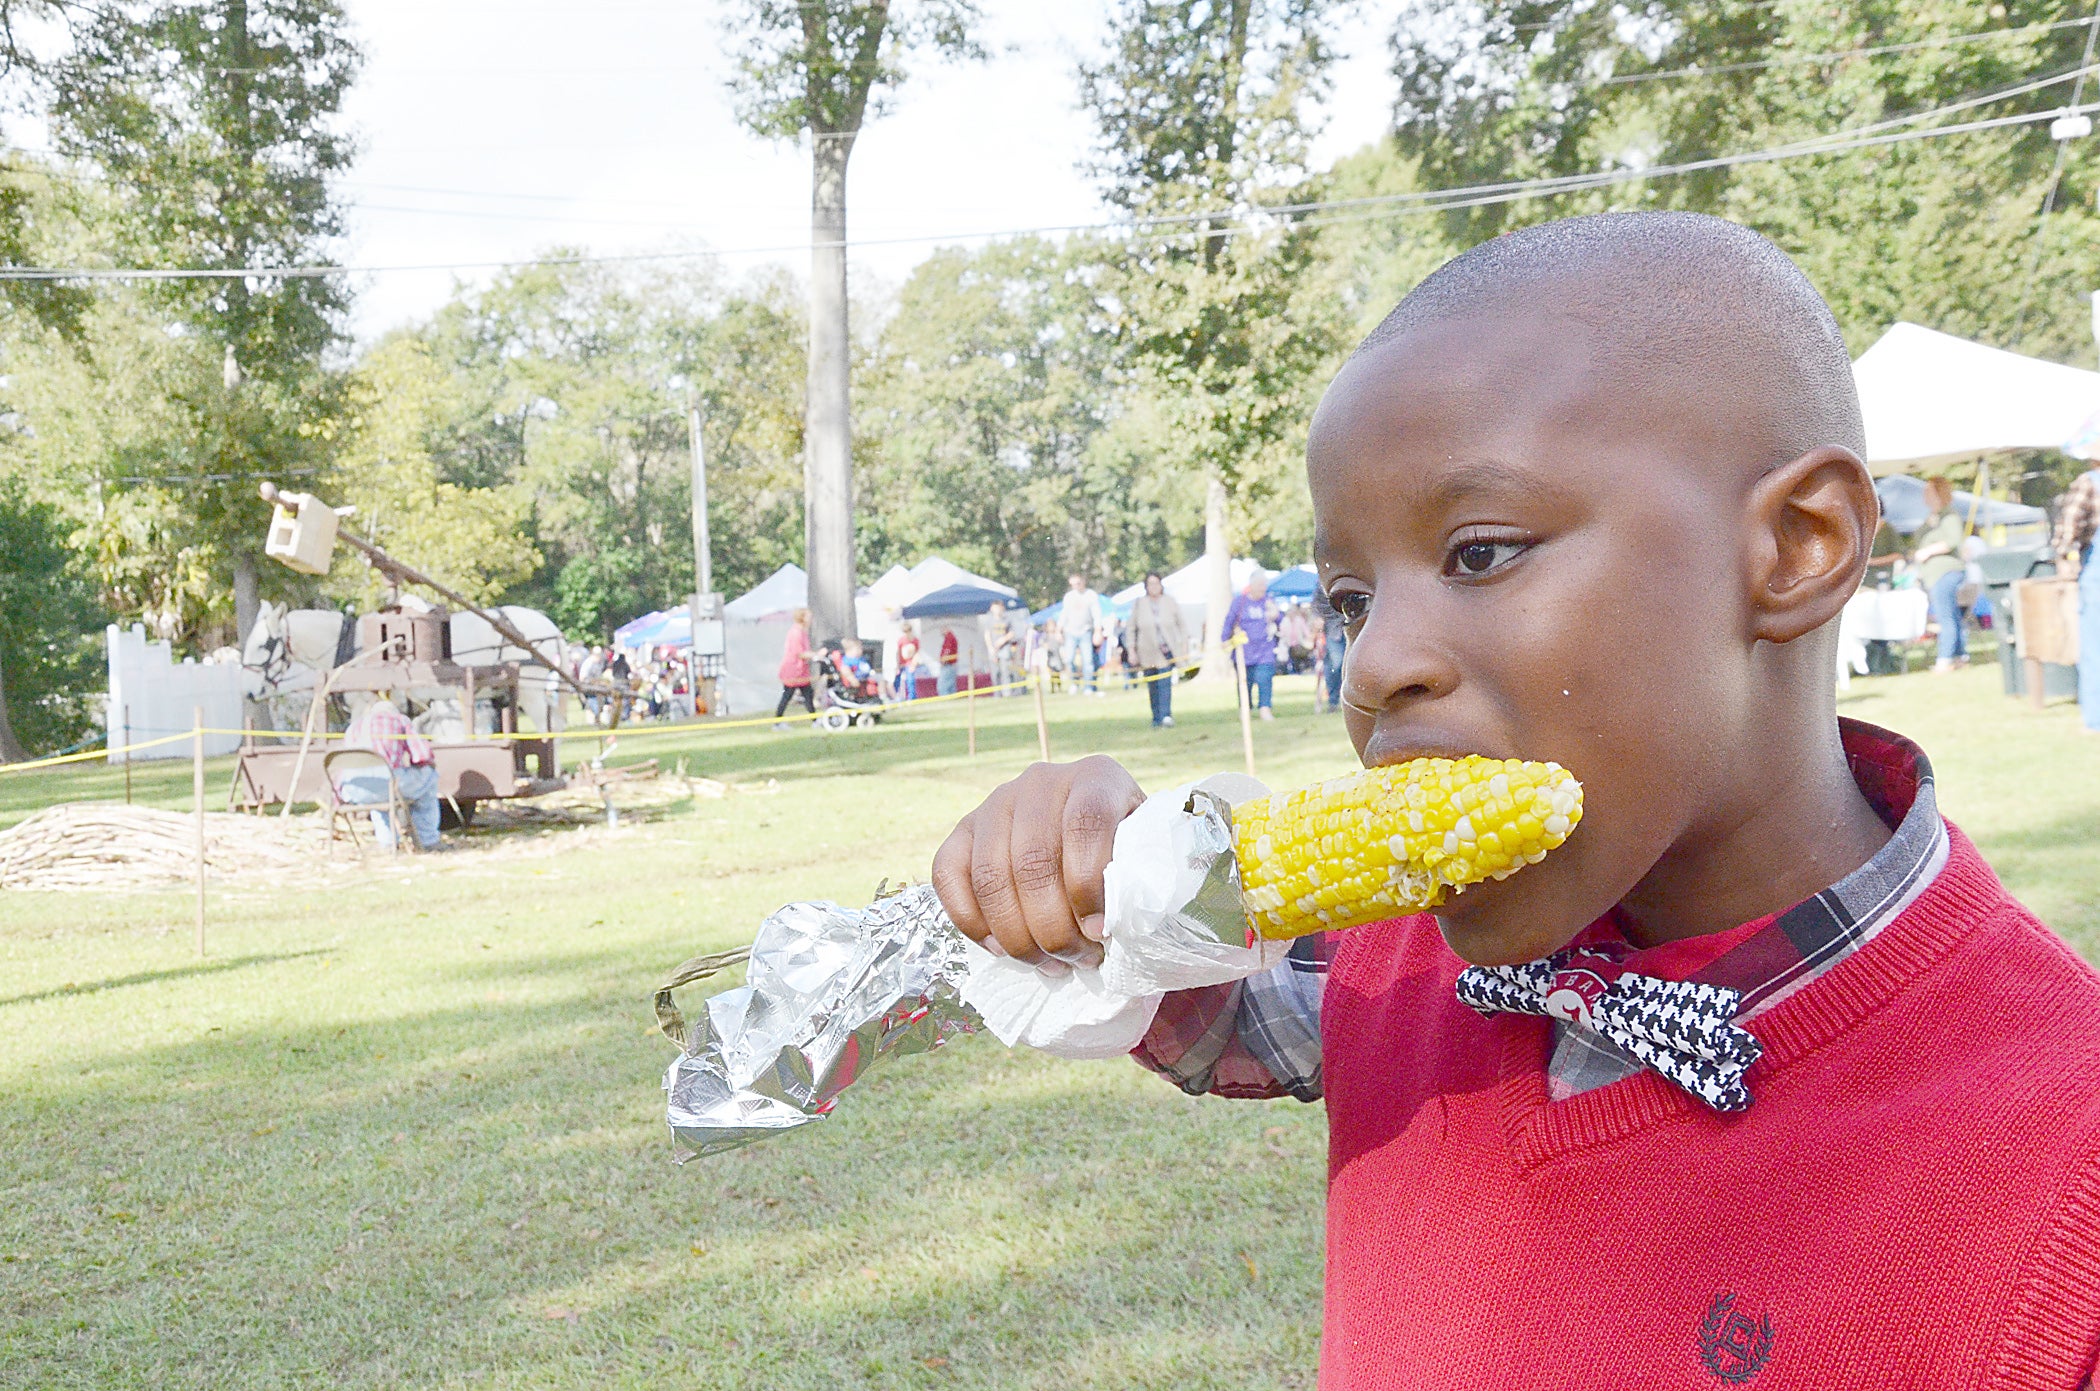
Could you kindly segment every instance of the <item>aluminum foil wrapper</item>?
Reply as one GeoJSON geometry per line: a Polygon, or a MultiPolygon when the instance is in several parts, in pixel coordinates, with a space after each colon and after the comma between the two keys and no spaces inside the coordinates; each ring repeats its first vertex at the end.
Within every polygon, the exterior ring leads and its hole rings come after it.
{"type": "MultiPolygon", "coordinates": [[[[766,918],[751,948],[745,985],[712,996],[683,1039],[684,1049],[665,1075],[669,1118],[680,1161],[729,1149],[818,1120],[831,1110],[841,1092],[886,1058],[928,1052],[983,1023],[959,995],[968,973],[966,941],[950,922],[929,885],[917,885],[858,911],[827,902],[791,904],[766,918]]],[[[660,1017],[669,995],[659,995],[660,1017]]]]}
{"type": "Polygon", "coordinates": [[[1289,944],[1252,938],[1243,909],[1230,831],[1230,806],[1266,790],[1249,778],[1223,775],[1156,795],[1119,826],[1108,873],[1103,965],[1052,977],[972,944],[951,924],[930,885],[915,885],[858,911],[827,902],[791,904],[766,918],[749,952],[746,985],[714,995],[689,1028],[670,992],[741,958],[737,952],[690,961],[656,996],[660,1024],[683,1051],[667,1071],[668,1115],[680,1161],[729,1149],[821,1119],[847,1088],[883,1059],[935,1050],[958,1035],[986,1029],[1010,1046],[1025,1044],[1074,1060],[1125,1054],[1143,1036],[1164,993],[1241,978],[1280,962],[1289,944]]]}

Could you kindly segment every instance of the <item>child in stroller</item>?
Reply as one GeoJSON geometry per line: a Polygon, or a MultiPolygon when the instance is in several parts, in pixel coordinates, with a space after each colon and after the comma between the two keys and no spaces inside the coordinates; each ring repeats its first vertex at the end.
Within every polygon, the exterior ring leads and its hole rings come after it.
{"type": "Polygon", "coordinates": [[[826,642],[818,670],[821,689],[827,709],[817,722],[821,728],[837,731],[862,723],[873,724],[879,721],[887,705],[879,678],[866,658],[860,641],[849,639],[842,645],[836,642],[826,642]]]}

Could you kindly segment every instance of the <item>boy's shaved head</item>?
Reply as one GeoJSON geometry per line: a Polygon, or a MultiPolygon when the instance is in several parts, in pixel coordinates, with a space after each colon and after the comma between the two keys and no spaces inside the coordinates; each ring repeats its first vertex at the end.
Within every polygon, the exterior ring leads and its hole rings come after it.
{"type": "Polygon", "coordinates": [[[1490,965],[1546,957],[1616,903],[1646,941],[1726,928],[1800,901],[1864,862],[1887,834],[1847,773],[1835,715],[1836,619],[1860,581],[1877,517],[1849,360],[1828,308],[1789,258],[1759,234],[1708,216],[1649,213],[1590,216],[1524,229],[1471,250],[1427,278],[1369,338],[1329,387],[1309,430],[1308,459],[1321,581],[1350,626],[1344,696],[1351,736],[1366,764],[1469,753],[1560,761],[1586,785],[1582,833],[1508,885],[1480,885],[1438,911],[1447,939],[1466,959],[1490,965]]]}
{"type": "Polygon", "coordinates": [[[1722,387],[1742,414],[1740,423],[1764,437],[1776,465],[1822,445],[1837,445],[1864,456],[1863,426],[1847,348],[1825,301],[1792,260],[1768,238],[1716,216],[1680,212],[1629,212],[1584,216],[1524,228],[1481,244],[1445,264],[1414,289],[1362,343],[1358,356],[1421,327],[1513,311],[1569,317],[1586,325],[1598,369],[1640,374],[1652,390],[1656,374],[1686,375],[1699,396],[1722,387]]]}

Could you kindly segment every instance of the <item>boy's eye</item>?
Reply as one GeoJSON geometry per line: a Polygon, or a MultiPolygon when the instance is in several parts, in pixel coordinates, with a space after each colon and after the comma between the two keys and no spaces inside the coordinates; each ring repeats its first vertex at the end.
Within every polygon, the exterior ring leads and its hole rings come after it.
{"type": "Polygon", "coordinates": [[[1473,577],[1486,574],[1509,562],[1529,548],[1526,543],[1503,540],[1470,540],[1453,547],[1447,566],[1447,573],[1460,577],[1473,577]]]}
{"type": "Polygon", "coordinates": [[[1346,625],[1352,627],[1358,626],[1367,618],[1371,600],[1370,594],[1359,591],[1348,591],[1329,595],[1329,600],[1346,625]]]}

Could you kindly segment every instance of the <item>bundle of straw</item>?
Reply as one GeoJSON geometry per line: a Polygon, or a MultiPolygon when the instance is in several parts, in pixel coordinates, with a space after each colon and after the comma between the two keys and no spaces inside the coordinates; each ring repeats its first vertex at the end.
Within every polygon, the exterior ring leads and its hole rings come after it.
{"type": "MultiPolygon", "coordinates": [[[[49,807],[0,833],[0,889],[85,891],[151,887],[193,881],[196,871],[195,815],[119,804],[73,803],[49,807]]],[[[219,813],[206,815],[206,859],[208,876],[217,879],[261,872],[307,869],[328,856],[323,826],[280,819],[219,813]]]]}

